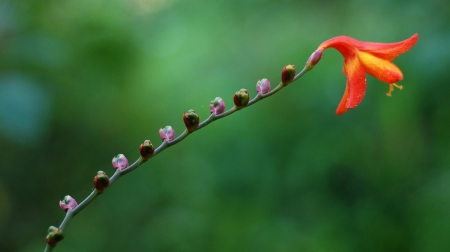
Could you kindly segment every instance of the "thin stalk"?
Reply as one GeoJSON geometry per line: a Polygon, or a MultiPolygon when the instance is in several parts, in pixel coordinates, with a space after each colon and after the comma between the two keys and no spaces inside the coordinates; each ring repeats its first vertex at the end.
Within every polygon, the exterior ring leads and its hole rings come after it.
{"type": "MultiPolygon", "coordinates": [[[[189,132],[186,130],[180,135],[172,141],[163,141],[163,143],[156,148],[154,152],[150,158],[154,157],[167,148],[172,146],[180,142],[186,138],[189,134],[201,129],[214,121],[225,117],[232,114],[237,111],[248,107],[263,99],[268,97],[276,93],[289,84],[297,80],[298,79],[311,69],[305,66],[293,79],[290,83],[283,83],[281,82],[272,90],[269,93],[263,94],[258,93],[245,107],[239,109],[235,106],[225,112],[218,115],[212,114],[204,121],[200,123],[197,129],[193,132],[189,132]]],[[[77,207],[71,210],[67,211],[66,215],[59,227],[60,230],[64,233],[68,225],[73,218],[99,195],[102,194],[96,189],[94,189],[89,196],[82,201],[77,207]]],[[[149,160],[150,159],[145,160],[140,156],[133,164],[129,165],[126,169],[122,170],[118,169],[113,175],[110,179],[110,186],[121,177],[132,171],[140,166],[140,165],[149,160]]],[[[54,247],[47,244],[45,251],[46,252],[52,251],[54,247]]]]}

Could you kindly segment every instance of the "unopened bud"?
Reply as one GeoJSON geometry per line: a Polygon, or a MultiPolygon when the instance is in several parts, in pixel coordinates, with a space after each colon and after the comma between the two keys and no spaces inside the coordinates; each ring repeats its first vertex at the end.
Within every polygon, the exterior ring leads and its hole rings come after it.
{"type": "Polygon", "coordinates": [[[140,145],[139,149],[141,157],[145,160],[148,160],[153,154],[155,149],[153,145],[150,140],[146,140],[140,145]]]}
{"type": "Polygon", "coordinates": [[[282,83],[286,85],[290,83],[294,78],[296,74],[296,69],[294,65],[288,65],[284,67],[282,71],[281,78],[282,83]]]}
{"type": "Polygon", "coordinates": [[[120,169],[118,170],[123,170],[127,168],[129,165],[127,158],[122,154],[119,154],[112,158],[112,164],[115,170],[120,169]]]}
{"type": "Polygon", "coordinates": [[[233,97],[234,103],[238,109],[240,109],[246,106],[247,106],[248,102],[249,102],[250,98],[248,91],[246,89],[242,89],[235,93],[233,97]]]}
{"type": "Polygon", "coordinates": [[[98,171],[97,175],[94,178],[93,182],[95,186],[96,189],[101,193],[109,186],[110,182],[109,178],[106,174],[106,173],[102,171],[98,171]]]}
{"type": "Polygon", "coordinates": [[[216,97],[212,102],[211,100],[210,106],[210,110],[211,114],[218,115],[222,114],[225,110],[225,104],[222,98],[218,97],[216,97]]]}
{"type": "Polygon", "coordinates": [[[73,210],[77,205],[77,203],[73,197],[72,199],[72,197],[68,195],[64,197],[62,201],[59,202],[60,207],[66,212],[69,210],[73,210]]]}
{"type": "Polygon", "coordinates": [[[261,94],[265,94],[269,92],[271,87],[270,88],[270,83],[268,79],[264,78],[257,82],[256,87],[257,92],[261,94]]]}
{"type": "Polygon", "coordinates": [[[311,69],[320,61],[321,57],[322,57],[323,49],[319,49],[315,51],[314,51],[309,58],[306,63],[306,67],[310,70],[311,69]]]}
{"type": "Polygon", "coordinates": [[[187,112],[183,113],[183,120],[188,131],[188,132],[192,132],[196,130],[198,128],[200,119],[197,113],[192,109],[191,109],[187,112]]]}
{"type": "Polygon", "coordinates": [[[53,247],[57,245],[58,242],[64,239],[64,236],[62,231],[56,227],[52,226],[50,226],[48,230],[48,234],[46,237],[46,243],[53,247]]]}
{"type": "Polygon", "coordinates": [[[159,132],[160,136],[162,140],[163,141],[170,141],[174,140],[175,134],[174,130],[173,129],[171,126],[167,126],[165,127],[160,129],[159,132]]]}

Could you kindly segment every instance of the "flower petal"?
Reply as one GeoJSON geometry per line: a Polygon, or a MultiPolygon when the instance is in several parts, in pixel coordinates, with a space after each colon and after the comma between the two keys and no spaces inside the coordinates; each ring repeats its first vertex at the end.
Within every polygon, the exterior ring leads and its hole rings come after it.
{"type": "Polygon", "coordinates": [[[361,51],[357,53],[360,61],[362,64],[366,72],[383,82],[390,84],[395,83],[403,79],[403,75],[400,69],[396,65],[389,61],[382,58],[379,58],[369,53],[361,51]]]}
{"type": "Polygon", "coordinates": [[[366,52],[373,54],[378,57],[391,61],[397,57],[401,54],[406,52],[413,46],[414,46],[418,39],[418,34],[416,33],[407,39],[399,42],[393,43],[381,43],[363,42],[359,41],[357,42],[358,50],[366,52]]]}
{"type": "Polygon", "coordinates": [[[393,43],[380,43],[360,41],[350,37],[346,36],[338,36],[330,39],[326,41],[319,45],[319,49],[324,49],[332,47],[339,51],[346,58],[351,52],[356,50],[363,51],[373,54],[378,57],[391,61],[395,58],[409,50],[416,43],[418,39],[418,34],[416,33],[408,39],[399,42],[393,43]]]}
{"type": "Polygon", "coordinates": [[[346,102],[347,104],[348,94],[348,82],[347,80],[345,91],[343,96],[340,102],[336,111],[337,116],[338,115],[341,115],[347,111],[346,102]]]}
{"type": "Polygon", "coordinates": [[[321,50],[332,47],[339,51],[344,57],[344,58],[351,55],[353,51],[355,51],[356,47],[357,47],[355,43],[359,42],[359,41],[350,37],[346,36],[339,36],[332,38],[324,42],[319,45],[318,50],[321,50]]]}
{"type": "Polygon", "coordinates": [[[338,114],[343,114],[346,110],[354,108],[361,102],[364,97],[366,89],[366,81],[365,72],[364,68],[359,59],[355,54],[350,57],[345,58],[344,65],[344,73],[347,77],[347,86],[343,97],[340,103],[336,112],[338,114]]]}

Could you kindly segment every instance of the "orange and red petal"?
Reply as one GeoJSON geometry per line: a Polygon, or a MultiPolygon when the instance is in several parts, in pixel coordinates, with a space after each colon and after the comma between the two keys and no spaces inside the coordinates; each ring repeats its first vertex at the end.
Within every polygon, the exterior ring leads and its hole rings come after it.
{"type": "Polygon", "coordinates": [[[354,108],[359,105],[364,97],[366,89],[366,82],[365,71],[363,66],[356,54],[354,57],[349,57],[345,58],[344,67],[344,72],[347,77],[347,85],[346,90],[336,112],[338,114],[343,114],[346,110],[354,108]]]}
{"type": "Polygon", "coordinates": [[[381,81],[389,84],[397,82],[403,79],[403,75],[400,69],[396,65],[389,61],[382,58],[379,58],[369,53],[360,51],[358,53],[358,57],[364,68],[366,72],[373,76],[381,81]]]}
{"type": "Polygon", "coordinates": [[[332,38],[324,42],[319,45],[318,50],[321,49],[331,48],[331,47],[336,49],[337,50],[345,57],[349,56],[351,54],[355,51],[356,47],[357,40],[347,36],[338,36],[333,38],[332,38]]]}
{"type": "Polygon", "coordinates": [[[337,115],[341,115],[347,111],[348,110],[346,106],[347,101],[348,97],[348,83],[347,81],[345,91],[343,96],[337,108],[336,113],[337,115]]]}
{"type": "Polygon", "coordinates": [[[319,49],[324,49],[332,47],[339,51],[346,58],[351,52],[358,51],[362,51],[367,52],[373,54],[378,57],[391,61],[395,58],[409,50],[417,42],[418,38],[418,34],[416,33],[409,38],[405,40],[399,42],[393,43],[380,43],[360,41],[350,37],[346,36],[338,36],[330,39],[324,42],[319,45],[319,49]]]}
{"type": "Polygon", "coordinates": [[[358,50],[366,52],[373,54],[378,57],[391,61],[395,58],[399,56],[400,54],[404,53],[410,49],[414,46],[418,39],[418,34],[416,33],[407,39],[399,42],[393,43],[381,43],[363,42],[359,41],[355,44],[357,44],[358,50]]]}

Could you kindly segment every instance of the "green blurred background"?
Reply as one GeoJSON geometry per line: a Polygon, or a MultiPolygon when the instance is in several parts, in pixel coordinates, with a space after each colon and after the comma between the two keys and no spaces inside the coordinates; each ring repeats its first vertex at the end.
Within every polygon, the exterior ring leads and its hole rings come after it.
{"type": "Polygon", "coordinates": [[[344,92],[343,58],[337,51],[327,50],[315,69],[274,96],[202,129],[118,181],[72,221],[56,251],[450,251],[450,86],[448,82],[450,75],[450,4],[446,1],[282,1],[232,0],[211,1],[153,0],[21,0],[0,2],[0,251],[43,251],[48,226],[61,224],[64,214],[57,202],[69,194],[80,203],[93,189],[92,179],[99,169],[113,175],[111,158],[121,152],[132,162],[139,157],[138,147],[146,138],[159,145],[158,129],[170,124],[178,135],[184,130],[181,114],[192,107],[204,120],[209,114],[209,102],[220,95],[231,108],[233,93],[245,87],[254,97],[256,80],[267,77],[275,87],[285,64],[295,64],[299,69],[321,42],[338,35],[347,35],[366,41],[397,42],[419,32],[418,44],[395,61],[404,73],[403,91],[395,90],[392,98],[386,97],[387,85],[369,76],[366,97],[358,108],[337,117],[334,112],[344,92]]]}

